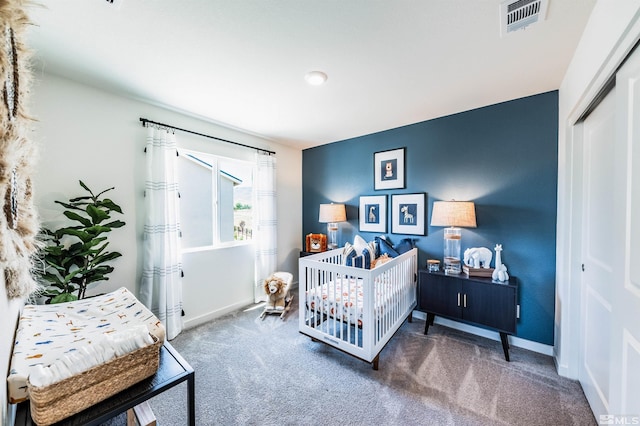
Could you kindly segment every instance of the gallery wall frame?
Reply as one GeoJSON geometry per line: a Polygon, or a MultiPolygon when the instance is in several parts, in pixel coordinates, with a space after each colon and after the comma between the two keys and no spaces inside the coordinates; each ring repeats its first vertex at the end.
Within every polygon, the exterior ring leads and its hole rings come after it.
{"type": "Polygon", "coordinates": [[[395,189],[401,189],[405,188],[405,148],[398,148],[392,150],[382,151],[374,153],[374,190],[395,189]]]}
{"type": "Polygon", "coordinates": [[[411,194],[395,194],[391,195],[391,233],[395,234],[416,235],[426,235],[427,213],[426,205],[427,197],[427,193],[413,193],[411,194]]]}
{"type": "Polygon", "coordinates": [[[376,195],[374,196],[361,196],[359,200],[359,231],[364,232],[372,232],[387,233],[387,195],[376,195]]]}

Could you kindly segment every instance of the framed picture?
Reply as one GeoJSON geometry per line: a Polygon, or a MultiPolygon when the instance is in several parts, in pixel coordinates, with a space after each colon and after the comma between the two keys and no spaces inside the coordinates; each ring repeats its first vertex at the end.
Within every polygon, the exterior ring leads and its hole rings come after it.
{"type": "Polygon", "coordinates": [[[393,149],[395,150],[383,151],[374,153],[374,190],[393,189],[400,189],[405,188],[405,148],[393,149]]]}
{"type": "Polygon", "coordinates": [[[426,231],[426,193],[417,193],[413,194],[400,194],[391,196],[391,211],[392,227],[391,232],[395,234],[425,235],[426,231]]]}
{"type": "Polygon", "coordinates": [[[361,196],[359,202],[359,230],[363,232],[374,232],[387,233],[387,195],[381,195],[379,196],[361,196]]]}

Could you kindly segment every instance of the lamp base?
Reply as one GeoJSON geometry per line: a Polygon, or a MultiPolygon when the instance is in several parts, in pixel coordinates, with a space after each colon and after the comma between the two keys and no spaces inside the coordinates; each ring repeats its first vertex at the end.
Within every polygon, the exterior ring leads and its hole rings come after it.
{"type": "Polygon", "coordinates": [[[461,262],[459,258],[449,257],[445,257],[444,260],[444,271],[447,275],[452,274],[459,275],[462,271],[461,266],[461,262]]]}
{"type": "Polygon", "coordinates": [[[328,250],[332,250],[338,248],[337,239],[338,223],[332,222],[331,222],[327,224],[328,240],[327,248],[328,250]]]}
{"type": "Polygon", "coordinates": [[[461,266],[461,229],[454,227],[444,229],[444,268],[445,274],[460,274],[462,271],[461,266]]]}

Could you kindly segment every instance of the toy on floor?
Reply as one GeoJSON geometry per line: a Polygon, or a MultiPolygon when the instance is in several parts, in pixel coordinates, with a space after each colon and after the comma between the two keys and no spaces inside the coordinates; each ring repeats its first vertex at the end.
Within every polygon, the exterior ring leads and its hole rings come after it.
{"type": "Polygon", "coordinates": [[[266,305],[260,317],[263,319],[268,314],[279,313],[282,320],[290,308],[293,297],[290,293],[290,289],[293,279],[292,274],[287,272],[274,272],[271,276],[264,280],[264,290],[268,297],[266,305]]]}

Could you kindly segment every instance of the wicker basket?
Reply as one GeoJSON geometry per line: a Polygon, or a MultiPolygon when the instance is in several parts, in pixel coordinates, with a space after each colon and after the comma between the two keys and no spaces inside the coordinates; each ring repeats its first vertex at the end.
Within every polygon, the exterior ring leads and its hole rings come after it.
{"type": "Polygon", "coordinates": [[[78,374],[48,386],[36,387],[28,384],[32,420],[39,426],[49,425],[75,414],[122,391],[140,381],[151,376],[157,371],[159,364],[159,350],[163,343],[153,335],[154,344],[139,349],[78,374]]]}

